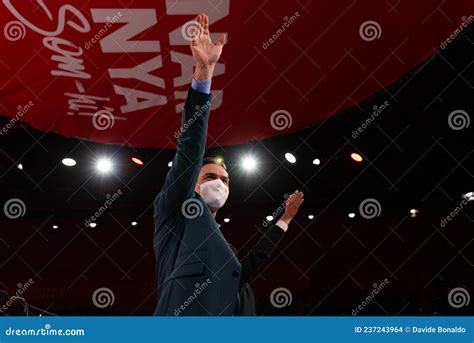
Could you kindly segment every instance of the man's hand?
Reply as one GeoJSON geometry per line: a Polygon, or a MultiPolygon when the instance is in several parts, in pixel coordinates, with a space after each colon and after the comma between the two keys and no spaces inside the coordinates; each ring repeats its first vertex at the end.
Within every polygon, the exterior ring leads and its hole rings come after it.
{"type": "Polygon", "coordinates": [[[280,220],[284,221],[287,224],[289,224],[293,218],[297,213],[299,209],[299,208],[304,201],[304,193],[302,192],[296,191],[288,197],[288,198],[285,202],[285,211],[280,220]]]}
{"type": "Polygon", "coordinates": [[[210,80],[212,77],[215,65],[219,59],[222,52],[223,45],[225,44],[225,34],[221,34],[217,43],[214,44],[211,40],[209,30],[209,20],[207,16],[203,14],[199,14],[196,19],[197,23],[197,27],[195,27],[191,35],[191,50],[196,66],[194,77],[197,80],[210,80]]]}

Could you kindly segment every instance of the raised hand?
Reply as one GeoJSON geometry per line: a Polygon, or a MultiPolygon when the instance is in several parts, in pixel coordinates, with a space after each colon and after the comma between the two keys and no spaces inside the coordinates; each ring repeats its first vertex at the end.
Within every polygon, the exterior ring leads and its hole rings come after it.
{"type": "Polygon", "coordinates": [[[282,220],[288,224],[298,212],[299,208],[304,201],[304,193],[302,192],[296,191],[288,197],[288,198],[285,202],[285,211],[281,218],[281,220],[282,220]]]}
{"type": "Polygon", "coordinates": [[[193,29],[190,36],[190,44],[192,53],[196,66],[194,78],[198,80],[206,79],[211,80],[215,65],[219,59],[222,52],[223,46],[225,43],[226,34],[221,34],[217,42],[213,43],[211,40],[209,30],[209,20],[207,16],[203,14],[199,14],[196,18],[197,25],[193,29]]]}

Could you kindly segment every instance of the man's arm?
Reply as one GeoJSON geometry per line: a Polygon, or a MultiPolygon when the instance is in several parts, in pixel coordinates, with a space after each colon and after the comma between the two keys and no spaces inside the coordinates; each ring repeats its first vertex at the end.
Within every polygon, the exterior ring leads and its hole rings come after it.
{"type": "Polygon", "coordinates": [[[241,261],[241,273],[240,284],[241,286],[251,280],[257,272],[268,260],[275,249],[279,244],[288,228],[288,225],[296,214],[300,206],[304,200],[304,193],[296,191],[296,192],[289,196],[285,203],[285,212],[277,223],[269,228],[264,235],[241,261]]]}
{"type": "Polygon", "coordinates": [[[211,102],[210,86],[214,67],[221,54],[225,39],[223,34],[215,45],[210,39],[208,17],[200,13],[196,19],[198,24],[195,34],[191,40],[191,49],[196,66],[191,87],[186,98],[182,115],[180,134],[176,153],[173,159],[171,168],[166,177],[162,190],[155,200],[155,212],[166,213],[180,209],[183,202],[193,196],[194,189],[199,173],[204,155],[211,102]]]}

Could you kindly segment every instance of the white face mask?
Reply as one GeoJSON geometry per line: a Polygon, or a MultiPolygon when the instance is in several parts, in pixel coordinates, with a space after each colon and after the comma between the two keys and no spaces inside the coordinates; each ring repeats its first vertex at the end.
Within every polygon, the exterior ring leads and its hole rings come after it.
{"type": "Polygon", "coordinates": [[[220,178],[215,180],[210,181],[200,184],[200,194],[203,199],[207,205],[211,208],[216,209],[223,207],[228,197],[229,193],[228,189],[220,178]]]}

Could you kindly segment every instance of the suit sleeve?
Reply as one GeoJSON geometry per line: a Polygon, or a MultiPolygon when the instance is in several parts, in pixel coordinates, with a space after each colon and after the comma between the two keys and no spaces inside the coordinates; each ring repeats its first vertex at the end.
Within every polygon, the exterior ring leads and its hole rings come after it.
{"type": "Polygon", "coordinates": [[[241,271],[240,286],[248,282],[252,279],[263,264],[265,264],[277,246],[281,241],[285,233],[283,229],[276,225],[273,225],[256,244],[255,247],[250,250],[246,256],[241,259],[241,271]]]}
{"type": "Polygon", "coordinates": [[[184,201],[190,198],[194,195],[194,188],[201,168],[205,150],[209,116],[212,96],[193,89],[189,88],[183,111],[179,138],[176,153],[172,161],[172,165],[167,175],[163,186],[154,203],[155,209],[155,214],[165,215],[175,213],[179,211],[184,201]]]}

